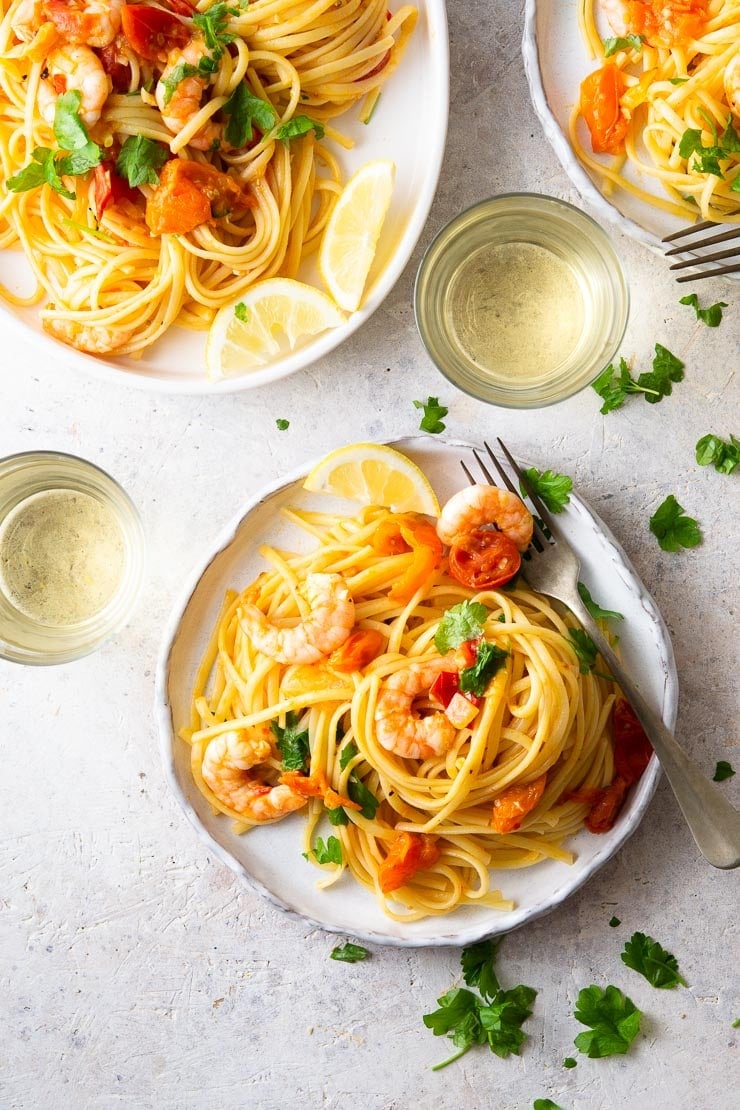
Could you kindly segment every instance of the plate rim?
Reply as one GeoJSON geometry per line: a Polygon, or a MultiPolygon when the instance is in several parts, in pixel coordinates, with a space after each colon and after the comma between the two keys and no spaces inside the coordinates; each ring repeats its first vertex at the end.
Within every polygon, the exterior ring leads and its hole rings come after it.
{"type": "Polygon", "coordinates": [[[427,40],[429,54],[425,64],[431,66],[436,78],[431,87],[435,97],[434,116],[438,121],[431,140],[424,146],[424,158],[427,170],[410,218],[388,265],[376,281],[369,297],[360,309],[350,314],[344,324],[321,334],[297,351],[279,360],[277,364],[216,381],[208,379],[204,362],[201,379],[164,378],[161,372],[140,372],[134,360],[124,366],[69,347],[26,322],[5,299],[0,299],[0,321],[7,322],[16,333],[25,337],[40,354],[45,354],[50,363],[62,361],[64,365],[95,380],[158,394],[215,396],[248,391],[281,380],[309,367],[348,340],[374,313],[391,293],[410,261],[424,229],[435,197],[444,159],[449,115],[450,87],[450,57],[448,21],[445,0],[422,0],[417,6],[422,8],[429,25],[427,40]]]}
{"type": "MultiPolygon", "coordinates": [[[[164,626],[157,658],[154,693],[154,713],[157,724],[160,754],[167,783],[188,821],[207,850],[242,879],[248,887],[293,920],[331,934],[348,935],[376,945],[406,948],[460,947],[491,937],[511,932],[553,911],[588,882],[598,870],[621,849],[642,821],[661,777],[661,767],[655,754],[638,783],[631,812],[617,836],[597,851],[580,873],[566,875],[562,883],[532,907],[519,907],[502,916],[500,928],[473,921],[467,928],[431,936],[392,936],[373,929],[349,930],[342,926],[318,920],[286,903],[247,870],[246,866],[217,841],[204,826],[184,792],[177,775],[174,754],[177,740],[168,690],[170,660],[184,614],[200,582],[215,560],[234,540],[242,524],[253,510],[270,497],[304,478],[313,464],[309,460],[259,489],[218,533],[176,597],[164,626]]],[[[640,588],[639,600],[655,626],[665,650],[665,669],[661,715],[668,728],[674,731],[678,707],[678,679],[670,634],[660,611],[625,552],[604,521],[578,493],[571,493],[571,503],[593,520],[610,547],[619,566],[640,588]]],[[[431,443],[455,450],[469,450],[476,445],[456,439],[433,440],[430,436],[414,435],[381,441],[402,451],[405,444],[431,443]]]]}

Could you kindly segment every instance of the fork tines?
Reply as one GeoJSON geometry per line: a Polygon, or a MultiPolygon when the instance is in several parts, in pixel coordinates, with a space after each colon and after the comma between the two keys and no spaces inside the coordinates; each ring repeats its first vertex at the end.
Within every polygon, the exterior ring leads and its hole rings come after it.
{"type": "MultiPolygon", "coordinates": [[[[548,530],[553,531],[551,526],[552,522],[548,512],[537,495],[533,490],[524,474],[500,438],[497,437],[497,441],[510,465],[540,516],[541,522],[535,518],[533,536],[539,550],[543,550],[549,541],[541,525],[542,522],[548,530]]],[[[491,462],[498,473],[505,487],[511,492],[520,497],[520,492],[501,465],[489,445],[484,441],[483,445],[491,462]]],[[[474,448],[473,454],[487,482],[493,486],[496,482],[486,464],[474,448]]],[[[471,483],[475,483],[475,479],[465,463],[461,461],[462,468],[471,483]]]]}
{"type": "MultiPolygon", "coordinates": [[[[702,236],[705,231],[713,230],[718,233],[697,239],[695,242],[683,242],[665,252],[667,256],[694,252],[736,239],[740,239],[740,226],[717,232],[718,224],[712,221],[703,221],[664,237],[662,243],[673,243],[698,234],[702,236]]],[[[677,277],[677,283],[686,282],[740,271],[740,242],[727,249],[706,254],[697,252],[690,258],[672,264],[670,269],[676,271],[718,262],[731,258],[736,260],[725,265],[704,269],[677,277]]]]}

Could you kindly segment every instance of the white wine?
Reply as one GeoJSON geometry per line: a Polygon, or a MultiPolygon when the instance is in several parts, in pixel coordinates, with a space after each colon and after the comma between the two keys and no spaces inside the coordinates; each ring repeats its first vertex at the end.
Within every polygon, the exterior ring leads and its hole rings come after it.
{"type": "Polygon", "coordinates": [[[7,514],[0,527],[0,589],[9,603],[27,617],[44,625],[61,627],[87,620],[101,611],[114,595],[120,584],[125,568],[125,544],[119,523],[110,508],[95,497],[79,490],[59,488],[34,493],[21,501],[7,514]]]}
{"type": "Polygon", "coordinates": [[[494,381],[522,385],[540,382],[555,374],[576,348],[583,334],[585,319],[584,297],[579,283],[570,266],[558,254],[538,244],[524,241],[485,244],[461,261],[452,275],[444,302],[445,326],[465,355],[494,381]]]}

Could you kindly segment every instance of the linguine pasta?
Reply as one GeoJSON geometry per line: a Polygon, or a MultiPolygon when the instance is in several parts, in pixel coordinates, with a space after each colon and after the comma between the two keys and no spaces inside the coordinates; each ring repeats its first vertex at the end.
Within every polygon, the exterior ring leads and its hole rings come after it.
{"type": "MultiPolygon", "coordinates": [[[[215,810],[231,818],[238,833],[255,825],[208,786],[203,771],[209,745],[229,734],[271,722],[277,736],[290,720],[307,730],[311,756],[305,770],[312,777],[323,774],[334,792],[361,805],[339,813],[317,796],[286,820],[302,825],[302,845],[296,840],[296,866],[301,866],[300,851],[315,865],[317,845],[333,835],[341,846],[341,858],[323,865],[322,887],[352,878],[374,893],[388,916],[406,922],[449,913],[461,905],[484,905],[505,910],[513,906],[496,887],[500,872],[550,859],[573,862],[565,842],[582,827],[589,805],[567,796],[580,788],[583,796],[613,781],[614,763],[610,719],[616,689],[606,677],[582,672],[569,635],[573,617],[522,583],[513,588],[473,591],[448,576],[446,557],[405,605],[389,597],[412,555],[380,555],[372,541],[389,512],[371,506],[352,519],[291,508],[285,515],[316,541],[310,553],[292,553],[265,546],[259,550],[269,566],[245,591],[228,593],[194,684],[191,723],[180,735],[190,745],[192,778],[215,810]],[[469,600],[485,606],[484,636],[504,660],[489,684],[472,721],[457,729],[448,751],[422,760],[385,748],[378,727],[378,704],[389,677],[423,663],[441,664],[435,637],[447,611],[469,600]],[[277,662],[256,648],[244,620],[245,608],[254,605],[274,623],[290,625],[306,615],[300,586],[315,573],[341,575],[354,602],[354,628],[380,633],[381,652],[365,665],[346,671],[333,666],[333,656],[310,664],[277,662]],[[393,843],[403,832],[424,836],[437,858],[396,890],[383,890],[382,872],[393,843]],[[509,790],[544,779],[544,792],[518,828],[503,834],[492,829],[492,805],[509,790]]],[[[275,749],[257,770],[263,779],[276,784],[281,773],[281,754],[275,749]]],[[[413,703],[415,715],[439,712],[433,698],[424,695],[413,703]]]]}
{"type": "MultiPolygon", "coordinates": [[[[621,189],[645,203],[686,220],[695,218],[731,223],[740,222],[740,0],[709,0],[705,3],[652,5],[656,11],[694,8],[694,34],[645,29],[636,46],[624,35],[614,53],[605,60],[605,41],[597,26],[600,0],[578,0],[579,28],[590,57],[603,66],[616,67],[621,118],[628,124],[623,138],[606,157],[595,157],[588,141],[584,144],[584,94],[576,101],[569,120],[569,139],[579,159],[599,180],[605,197],[621,189]],[[652,181],[659,187],[655,191],[643,186],[642,181],[652,181]]],[[[618,2],[607,5],[611,12],[639,7],[618,2]]],[[[607,33],[619,41],[620,35],[613,28],[607,33]]],[[[650,16],[651,3],[643,4],[650,16]]]]}
{"type": "MultiPolygon", "coordinates": [[[[25,299],[4,288],[0,293],[11,305],[39,305],[44,328],[57,338],[92,353],[138,356],[174,324],[207,329],[219,307],[237,300],[258,278],[295,275],[303,258],[315,250],[341,187],[340,166],[321,135],[341,145],[351,145],[329,122],[362,100],[361,117],[367,120],[383,84],[397,66],[416,21],[417,10],[406,5],[391,15],[384,0],[253,0],[248,4],[177,0],[127,6],[168,20],[188,40],[181,49],[151,48],[153,59],[140,56],[121,31],[105,48],[68,45],[68,22],[105,7],[90,0],[0,0],[0,158],[5,189],[0,200],[0,247],[23,249],[35,277],[36,289],[25,299]],[[158,190],[157,177],[101,201],[100,166],[79,176],[61,176],[68,196],[46,183],[26,191],[7,189],[7,182],[34,161],[34,150],[57,150],[58,137],[42,112],[43,102],[77,86],[82,69],[91,82],[106,82],[111,90],[87,133],[105,154],[102,168],[110,171],[127,139],[137,137],[159,145],[162,159],[179,159],[217,173],[204,184],[185,182],[212,203],[205,221],[181,234],[151,232],[145,207],[158,190]],[[235,145],[227,128],[235,94],[249,101],[256,123],[243,145],[235,145]],[[67,77],[56,72],[71,49],[87,52],[67,77]],[[219,9],[211,40],[196,18],[219,9]],[[29,32],[21,30],[30,6],[37,14],[29,32]],[[224,181],[218,174],[231,178],[231,190],[224,202],[224,181]],[[309,128],[290,137],[296,119],[309,128]],[[195,82],[196,105],[185,96],[195,82]],[[194,61],[207,65],[203,76],[194,61]],[[180,112],[176,125],[165,121],[180,112]]],[[[81,118],[89,95],[83,88],[81,118]]],[[[120,0],[106,6],[120,11],[120,0]]]]}

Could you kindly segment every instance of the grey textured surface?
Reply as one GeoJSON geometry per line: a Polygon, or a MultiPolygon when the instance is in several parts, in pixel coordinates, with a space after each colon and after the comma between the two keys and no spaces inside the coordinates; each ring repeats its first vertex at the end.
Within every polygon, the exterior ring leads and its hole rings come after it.
{"type": "MultiPolygon", "coordinates": [[[[462,207],[497,191],[529,188],[579,203],[530,108],[520,55],[521,5],[477,0],[450,6],[452,105],[446,158],[437,198],[415,256],[385,304],[345,347],[297,376],[256,392],[216,398],[166,398],[91,382],[57,363],[47,366],[23,339],[8,339],[2,385],[1,452],[51,447],[87,456],[122,481],[143,514],[150,550],[149,578],[141,605],[132,623],[98,654],[71,665],[37,671],[0,663],[2,773],[0,777],[0,1106],[5,1110],[240,1107],[408,1108],[487,1107],[522,1110],[543,1096],[570,1110],[728,1108],[737,1105],[738,978],[737,873],[717,873],[699,859],[669,789],[662,783],[640,829],[613,861],[563,908],[505,939],[498,962],[504,984],[529,983],[540,991],[522,1055],[502,1060],[479,1048],[439,1074],[429,1070],[450,1048],[421,1024],[437,997],[460,979],[458,951],[375,949],[367,962],[351,965],[328,960],[336,938],[290,921],[242,887],[232,872],[210,859],[164,786],[152,716],[153,670],[162,624],[182,581],[204,548],[250,493],[306,460],[346,441],[403,436],[419,426],[412,400],[436,394],[449,408],[446,435],[476,440],[501,434],[522,455],[569,473],[624,546],[663,613],[673,637],[681,686],[678,736],[708,774],[722,758],[740,768],[735,631],[737,480],[695,465],[693,445],[705,432],[736,433],[740,284],[704,282],[701,297],[731,302],[720,329],[697,324],[663,262],[642,246],[615,235],[629,274],[634,304],[623,353],[645,364],[658,340],[686,361],[686,378],[659,407],[634,398],[619,412],[602,418],[592,390],[551,409],[520,414],[489,408],[451,389],[428,362],[415,331],[410,293],[421,251],[444,221],[462,207]],[[580,1028],[571,1015],[580,987],[613,982],[645,1012],[644,1031],[627,1056],[561,1066],[580,1028]],[[634,929],[648,932],[676,954],[689,987],[659,992],[620,962],[619,951],[634,929]],[[702,524],[704,543],[692,552],[662,553],[647,528],[648,516],[669,492],[702,524]],[[290,420],[288,431],[275,430],[278,416],[290,420]]],[[[722,788],[737,799],[737,777],[722,788]]]]}

